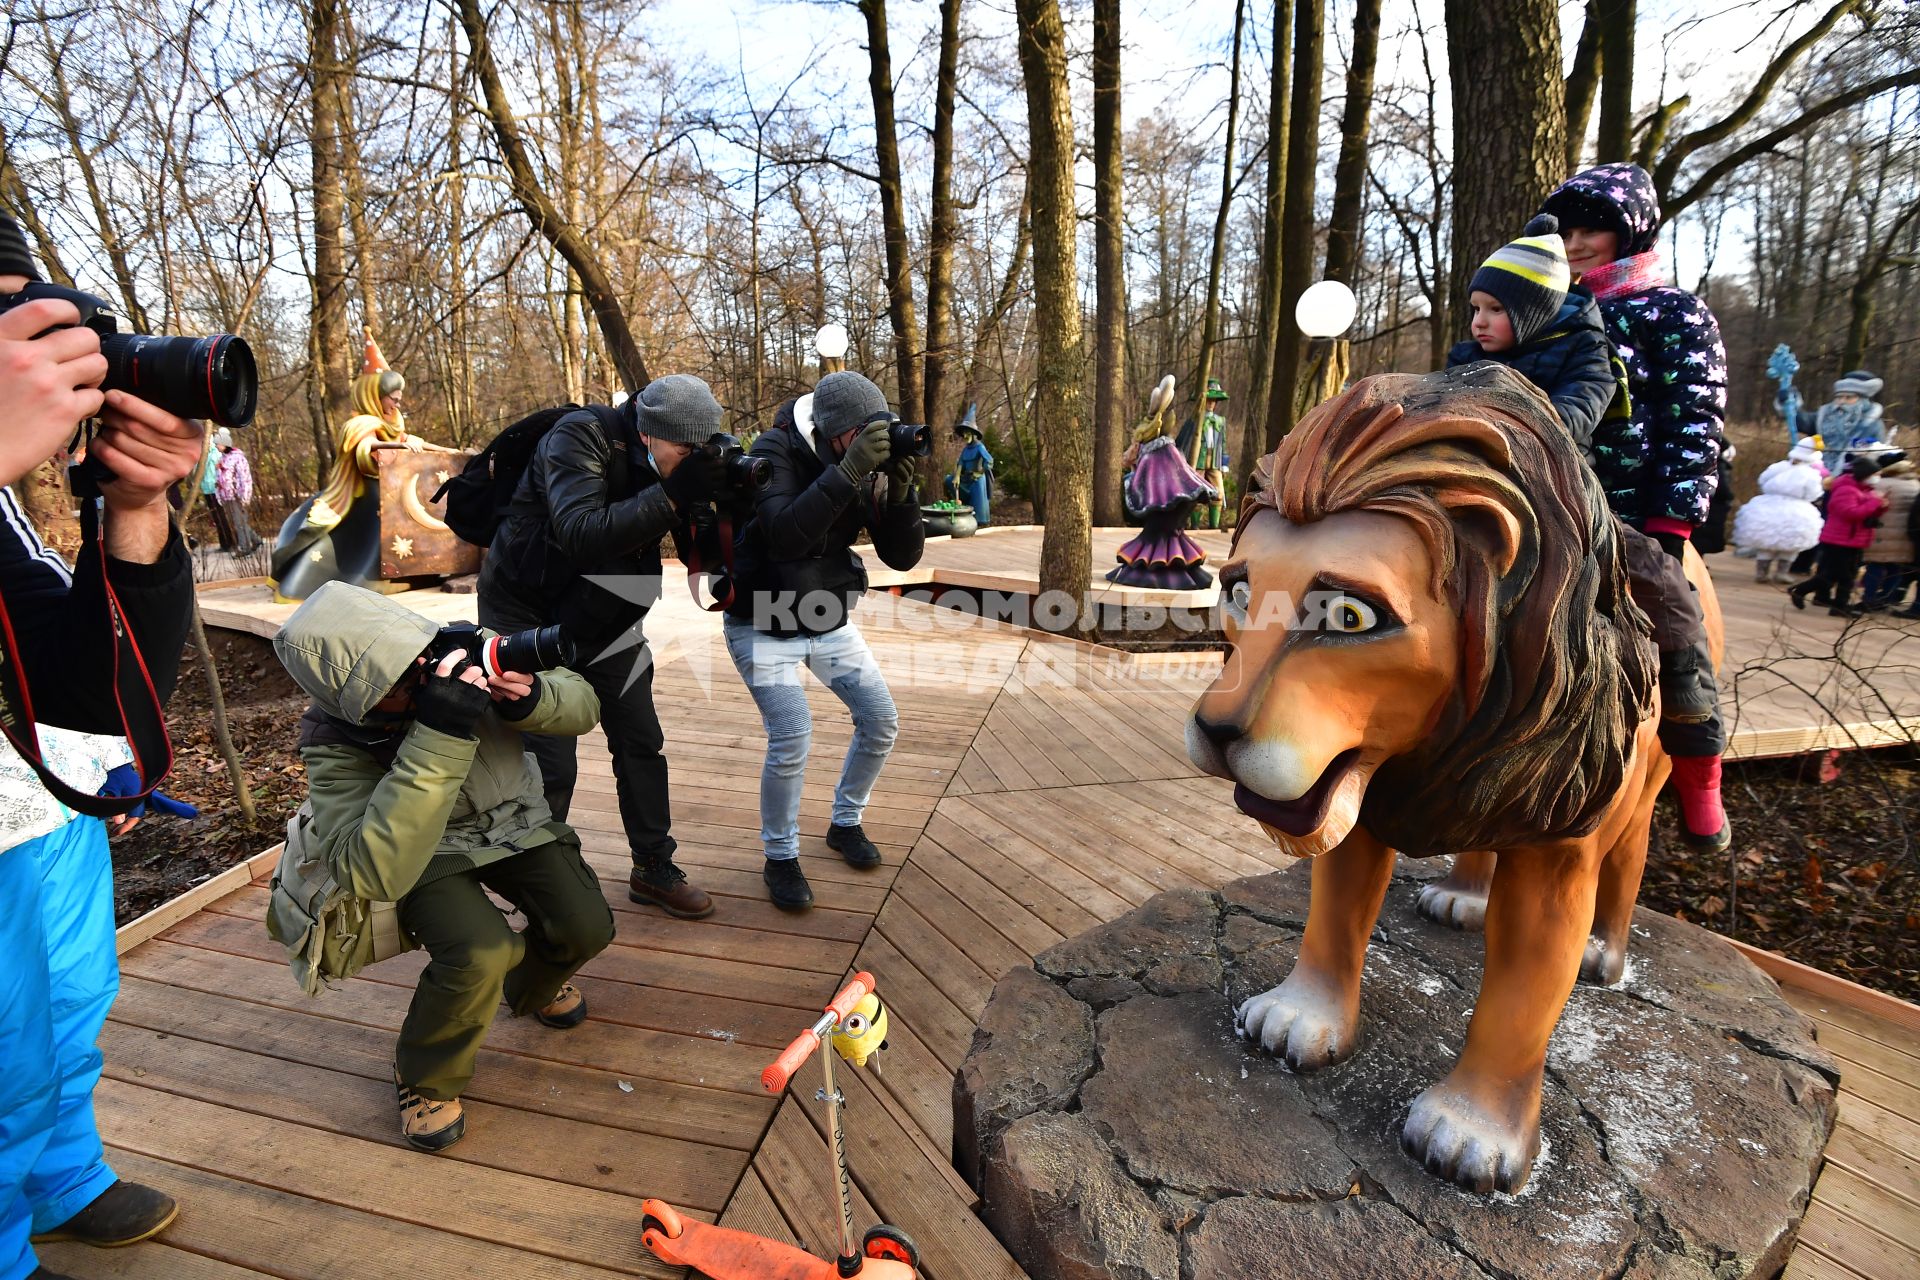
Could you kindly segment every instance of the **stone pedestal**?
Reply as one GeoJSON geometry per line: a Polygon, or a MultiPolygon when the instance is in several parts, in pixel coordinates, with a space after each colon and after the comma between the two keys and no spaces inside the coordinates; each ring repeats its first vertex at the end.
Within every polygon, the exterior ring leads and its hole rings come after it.
{"type": "Polygon", "coordinates": [[[984,1194],[986,1219],[1035,1280],[1264,1280],[1295,1276],[1729,1280],[1776,1275],[1789,1252],[1835,1118],[1837,1068],[1769,979],[1721,939],[1662,915],[1638,912],[1627,977],[1616,989],[1576,988],[1552,1042],[1542,1115],[1543,1151],[1522,1193],[1479,1198],[1433,1178],[1401,1152],[1397,1139],[1411,1099],[1448,1071],[1461,1047],[1481,975],[1481,938],[1428,923],[1414,910],[1418,885],[1444,865],[1401,863],[1366,964],[1360,1049],[1345,1063],[1305,1077],[1236,1038],[1232,1010],[1289,972],[1307,914],[1307,867],[1236,882],[1218,893],[1166,892],[1127,916],[1060,944],[998,985],[956,1083],[956,1163],[984,1194]]]}

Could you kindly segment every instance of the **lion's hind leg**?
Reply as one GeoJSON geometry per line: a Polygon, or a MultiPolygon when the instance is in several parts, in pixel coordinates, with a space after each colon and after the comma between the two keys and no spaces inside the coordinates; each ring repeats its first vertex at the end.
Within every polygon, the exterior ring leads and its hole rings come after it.
{"type": "Polygon", "coordinates": [[[1357,1047],[1360,987],[1368,943],[1392,874],[1393,852],[1358,825],[1340,845],[1314,859],[1308,921],[1295,967],[1278,986],[1245,1001],[1236,1016],[1245,1038],[1280,1056],[1296,1071],[1311,1071],[1346,1060],[1357,1047]]]}
{"type": "MultiPolygon", "coordinates": [[[[1647,774],[1630,817],[1608,851],[1599,871],[1593,926],[1584,952],[1580,974],[1581,980],[1598,986],[1613,986],[1623,977],[1631,935],[1632,918],[1647,860],[1655,800],[1669,773],[1667,758],[1655,750],[1647,763],[1647,774]]],[[[1651,746],[1643,742],[1643,753],[1651,746]]]]}
{"type": "Polygon", "coordinates": [[[1496,855],[1490,852],[1471,852],[1457,855],[1448,874],[1443,878],[1423,886],[1418,897],[1418,910],[1429,919],[1464,931],[1478,931],[1483,928],[1488,895],[1495,871],[1496,855]]]}

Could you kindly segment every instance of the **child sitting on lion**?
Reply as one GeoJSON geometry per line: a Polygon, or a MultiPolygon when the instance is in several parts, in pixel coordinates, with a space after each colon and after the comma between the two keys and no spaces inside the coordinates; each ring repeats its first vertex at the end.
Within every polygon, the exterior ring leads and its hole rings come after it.
{"type": "Polygon", "coordinates": [[[1522,238],[1499,248],[1470,280],[1471,338],[1449,352],[1448,367],[1485,359],[1507,365],[1545,393],[1601,483],[1619,523],[1631,594],[1652,622],[1659,651],[1663,743],[1676,760],[1674,779],[1680,794],[1686,843],[1709,852],[1725,848],[1731,837],[1718,796],[1718,760],[1723,730],[1702,608],[1683,571],[1684,542],[1674,551],[1635,514],[1644,508],[1641,491],[1655,473],[1652,444],[1632,413],[1626,368],[1609,337],[1595,296],[1572,281],[1558,219],[1549,212],[1529,221],[1522,238]],[[1686,768],[1679,761],[1686,757],[1710,758],[1713,769],[1686,768]]]}

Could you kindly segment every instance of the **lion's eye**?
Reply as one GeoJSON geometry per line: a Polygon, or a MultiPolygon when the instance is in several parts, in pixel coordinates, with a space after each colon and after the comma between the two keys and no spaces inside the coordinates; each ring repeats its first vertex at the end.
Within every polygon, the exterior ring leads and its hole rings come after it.
{"type": "Polygon", "coordinates": [[[1378,617],[1373,607],[1364,601],[1352,596],[1341,596],[1328,607],[1328,630],[1341,634],[1360,634],[1373,630],[1378,624],[1378,617]]]}
{"type": "Polygon", "coordinates": [[[1250,608],[1251,590],[1249,582],[1244,578],[1233,583],[1230,590],[1230,600],[1233,607],[1244,613],[1250,608]]]}

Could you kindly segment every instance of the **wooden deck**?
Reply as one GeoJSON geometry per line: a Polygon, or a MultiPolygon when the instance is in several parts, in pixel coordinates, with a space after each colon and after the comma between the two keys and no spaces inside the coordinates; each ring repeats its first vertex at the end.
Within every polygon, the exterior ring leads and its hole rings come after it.
{"type": "MultiPolygon", "coordinates": [[[[215,886],[202,906],[124,930],[124,988],[102,1040],[107,1063],[97,1108],[118,1169],[177,1192],[184,1211],[161,1243],[108,1254],[55,1246],[45,1260],[76,1277],[285,1278],[589,1277],[668,1274],[640,1246],[639,1199],[657,1195],[700,1215],[827,1249],[833,1228],[824,1124],[809,1075],[781,1101],[759,1092],[758,1072],[856,966],[877,972],[896,1019],[881,1075],[851,1075],[848,1138],[861,1224],[885,1218],[916,1236],[930,1280],[1014,1280],[1024,1274],[974,1215],[972,1194],[949,1168],[951,1080],[996,977],[1036,952],[1171,887],[1215,884],[1277,864],[1263,835],[1229,806],[1225,783],[1195,776],[1182,748],[1182,719],[1205,675],[1164,662],[1116,660],[1104,652],[870,598],[863,621],[902,708],[902,736],[866,820],[887,861],[872,873],[848,870],[821,841],[848,725],[840,704],[815,687],[816,739],[802,810],[803,856],[819,905],[804,917],[779,914],[763,899],[756,834],[761,727],[711,622],[673,596],[651,621],[683,862],[722,902],[712,920],[686,924],[628,906],[622,884],[627,861],[602,747],[590,739],[573,817],[618,918],[618,941],[582,973],[594,1017],[566,1034],[503,1018],[493,1029],[470,1092],[471,1134],[442,1158],[413,1154],[397,1141],[389,1069],[392,1045],[421,957],[395,959],[316,1002],[302,997],[260,925],[261,885],[215,886]]],[[[1822,1038],[1846,1066],[1841,1123],[1791,1275],[1912,1280],[1920,1267],[1920,1011],[1819,975],[1789,996],[1821,1021],[1822,1038]]]]}

